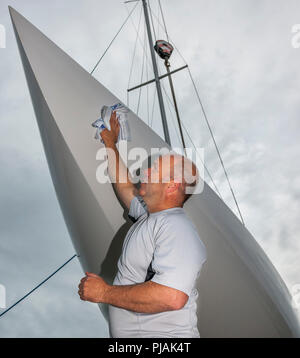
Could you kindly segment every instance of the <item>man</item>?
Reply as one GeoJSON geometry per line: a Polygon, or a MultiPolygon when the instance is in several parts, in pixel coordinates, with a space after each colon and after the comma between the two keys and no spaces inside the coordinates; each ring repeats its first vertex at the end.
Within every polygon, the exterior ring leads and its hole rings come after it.
{"type": "Polygon", "coordinates": [[[191,338],[200,336],[197,328],[196,303],[198,295],[195,283],[200,273],[201,268],[206,259],[206,250],[192,223],[186,216],[182,206],[191,194],[186,194],[188,187],[193,187],[196,183],[195,179],[197,173],[195,165],[182,156],[175,154],[159,156],[149,168],[144,169],[140,186],[137,193],[129,172],[122,161],[116,146],[119,130],[119,124],[114,112],[110,120],[111,130],[103,130],[101,135],[107,150],[108,158],[108,171],[119,198],[129,210],[129,216],[137,220],[128,232],[124,241],[122,252],[118,264],[118,272],[112,285],[107,284],[100,276],[87,272],[79,286],[79,294],[81,299],[93,302],[100,302],[109,304],[110,335],[115,338],[130,337],[186,337],[191,338]],[[184,179],[180,178],[184,173],[184,179]]]}

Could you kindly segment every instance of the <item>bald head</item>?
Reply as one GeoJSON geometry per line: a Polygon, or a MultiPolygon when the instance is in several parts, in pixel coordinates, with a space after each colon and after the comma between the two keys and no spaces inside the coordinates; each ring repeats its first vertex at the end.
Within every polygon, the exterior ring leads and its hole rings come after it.
{"type": "Polygon", "coordinates": [[[148,169],[143,166],[142,171],[143,175],[141,179],[141,186],[140,195],[144,196],[149,201],[162,201],[169,202],[169,204],[174,203],[174,206],[182,206],[184,202],[188,199],[193,192],[195,187],[198,182],[199,178],[197,167],[192,161],[181,155],[174,152],[166,154],[161,154],[149,157],[147,165],[148,169]]]}

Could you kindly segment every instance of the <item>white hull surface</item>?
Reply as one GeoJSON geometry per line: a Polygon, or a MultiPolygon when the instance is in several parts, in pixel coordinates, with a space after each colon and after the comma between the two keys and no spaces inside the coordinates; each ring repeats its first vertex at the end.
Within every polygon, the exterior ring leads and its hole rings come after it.
{"type": "MultiPolygon", "coordinates": [[[[96,159],[96,151],[103,145],[93,139],[95,129],[90,125],[98,116],[102,105],[115,103],[120,101],[85,70],[17,12],[10,8],[17,41],[51,174],[59,202],[77,254],[84,271],[89,271],[99,274],[110,282],[115,274],[124,236],[131,225],[113,191],[111,184],[99,184],[96,179],[96,170],[100,163],[96,159]]],[[[207,249],[207,261],[201,273],[198,286],[199,294],[198,324],[201,337],[299,337],[299,323],[292,308],[290,295],[281,277],[253,237],[232,212],[206,183],[202,194],[192,196],[185,206],[185,210],[196,226],[207,249]]],[[[150,152],[150,147],[166,147],[165,142],[131,111],[129,117],[132,139],[127,148],[143,147],[150,152]]],[[[105,307],[101,306],[102,310],[105,314],[105,307]]]]}

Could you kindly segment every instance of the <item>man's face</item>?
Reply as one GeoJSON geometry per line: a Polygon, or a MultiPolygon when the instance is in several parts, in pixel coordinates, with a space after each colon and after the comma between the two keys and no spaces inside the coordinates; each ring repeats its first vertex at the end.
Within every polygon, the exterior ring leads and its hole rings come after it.
{"type": "Polygon", "coordinates": [[[162,159],[163,158],[159,157],[152,163],[151,167],[144,169],[141,174],[141,184],[139,189],[139,193],[142,197],[146,198],[151,196],[153,200],[158,194],[159,196],[162,192],[164,187],[164,183],[162,183],[162,159]]]}
{"type": "Polygon", "coordinates": [[[149,168],[142,170],[141,183],[139,190],[139,195],[146,199],[151,197],[152,202],[154,200],[162,201],[164,196],[164,192],[170,181],[170,176],[173,176],[172,169],[174,166],[174,158],[167,156],[162,157],[158,157],[152,164],[149,168]]]}

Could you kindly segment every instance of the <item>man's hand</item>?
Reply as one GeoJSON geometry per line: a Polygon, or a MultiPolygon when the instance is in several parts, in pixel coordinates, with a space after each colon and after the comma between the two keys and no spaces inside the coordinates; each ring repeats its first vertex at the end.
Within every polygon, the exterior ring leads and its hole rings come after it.
{"type": "Polygon", "coordinates": [[[118,120],[116,116],[116,112],[114,111],[111,116],[110,120],[110,124],[111,130],[109,131],[108,129],[104,129],[100,134],[103,140],[106,147],[108,147],[115,144],[117,141],[119,133],[120,127],[118,120]]]}
{"type": "Polygon", "coordinates": [[[88,301],[96,303],[102,302],[104,301],[104,297],[107,290],[110,286],[99,276],[93,273],[86,272],[86,277],[82,278],[78,287],[79,287],[78,293],[80,297],[81,300],[88,301]]]}
{"type": "Polygon", "coordinates": [[[95,303],[104,303],[135,312],[146,313],[156,313],[173,310],[181,309],[186,303],[188,299],[188,295],[181,291],[150,281],[132,285],[109,285],[99,276],[92,273],[86,272],[86,276],[80,281],[78,294],[79,293],[81,300],[88,301],[95,303]]]}

